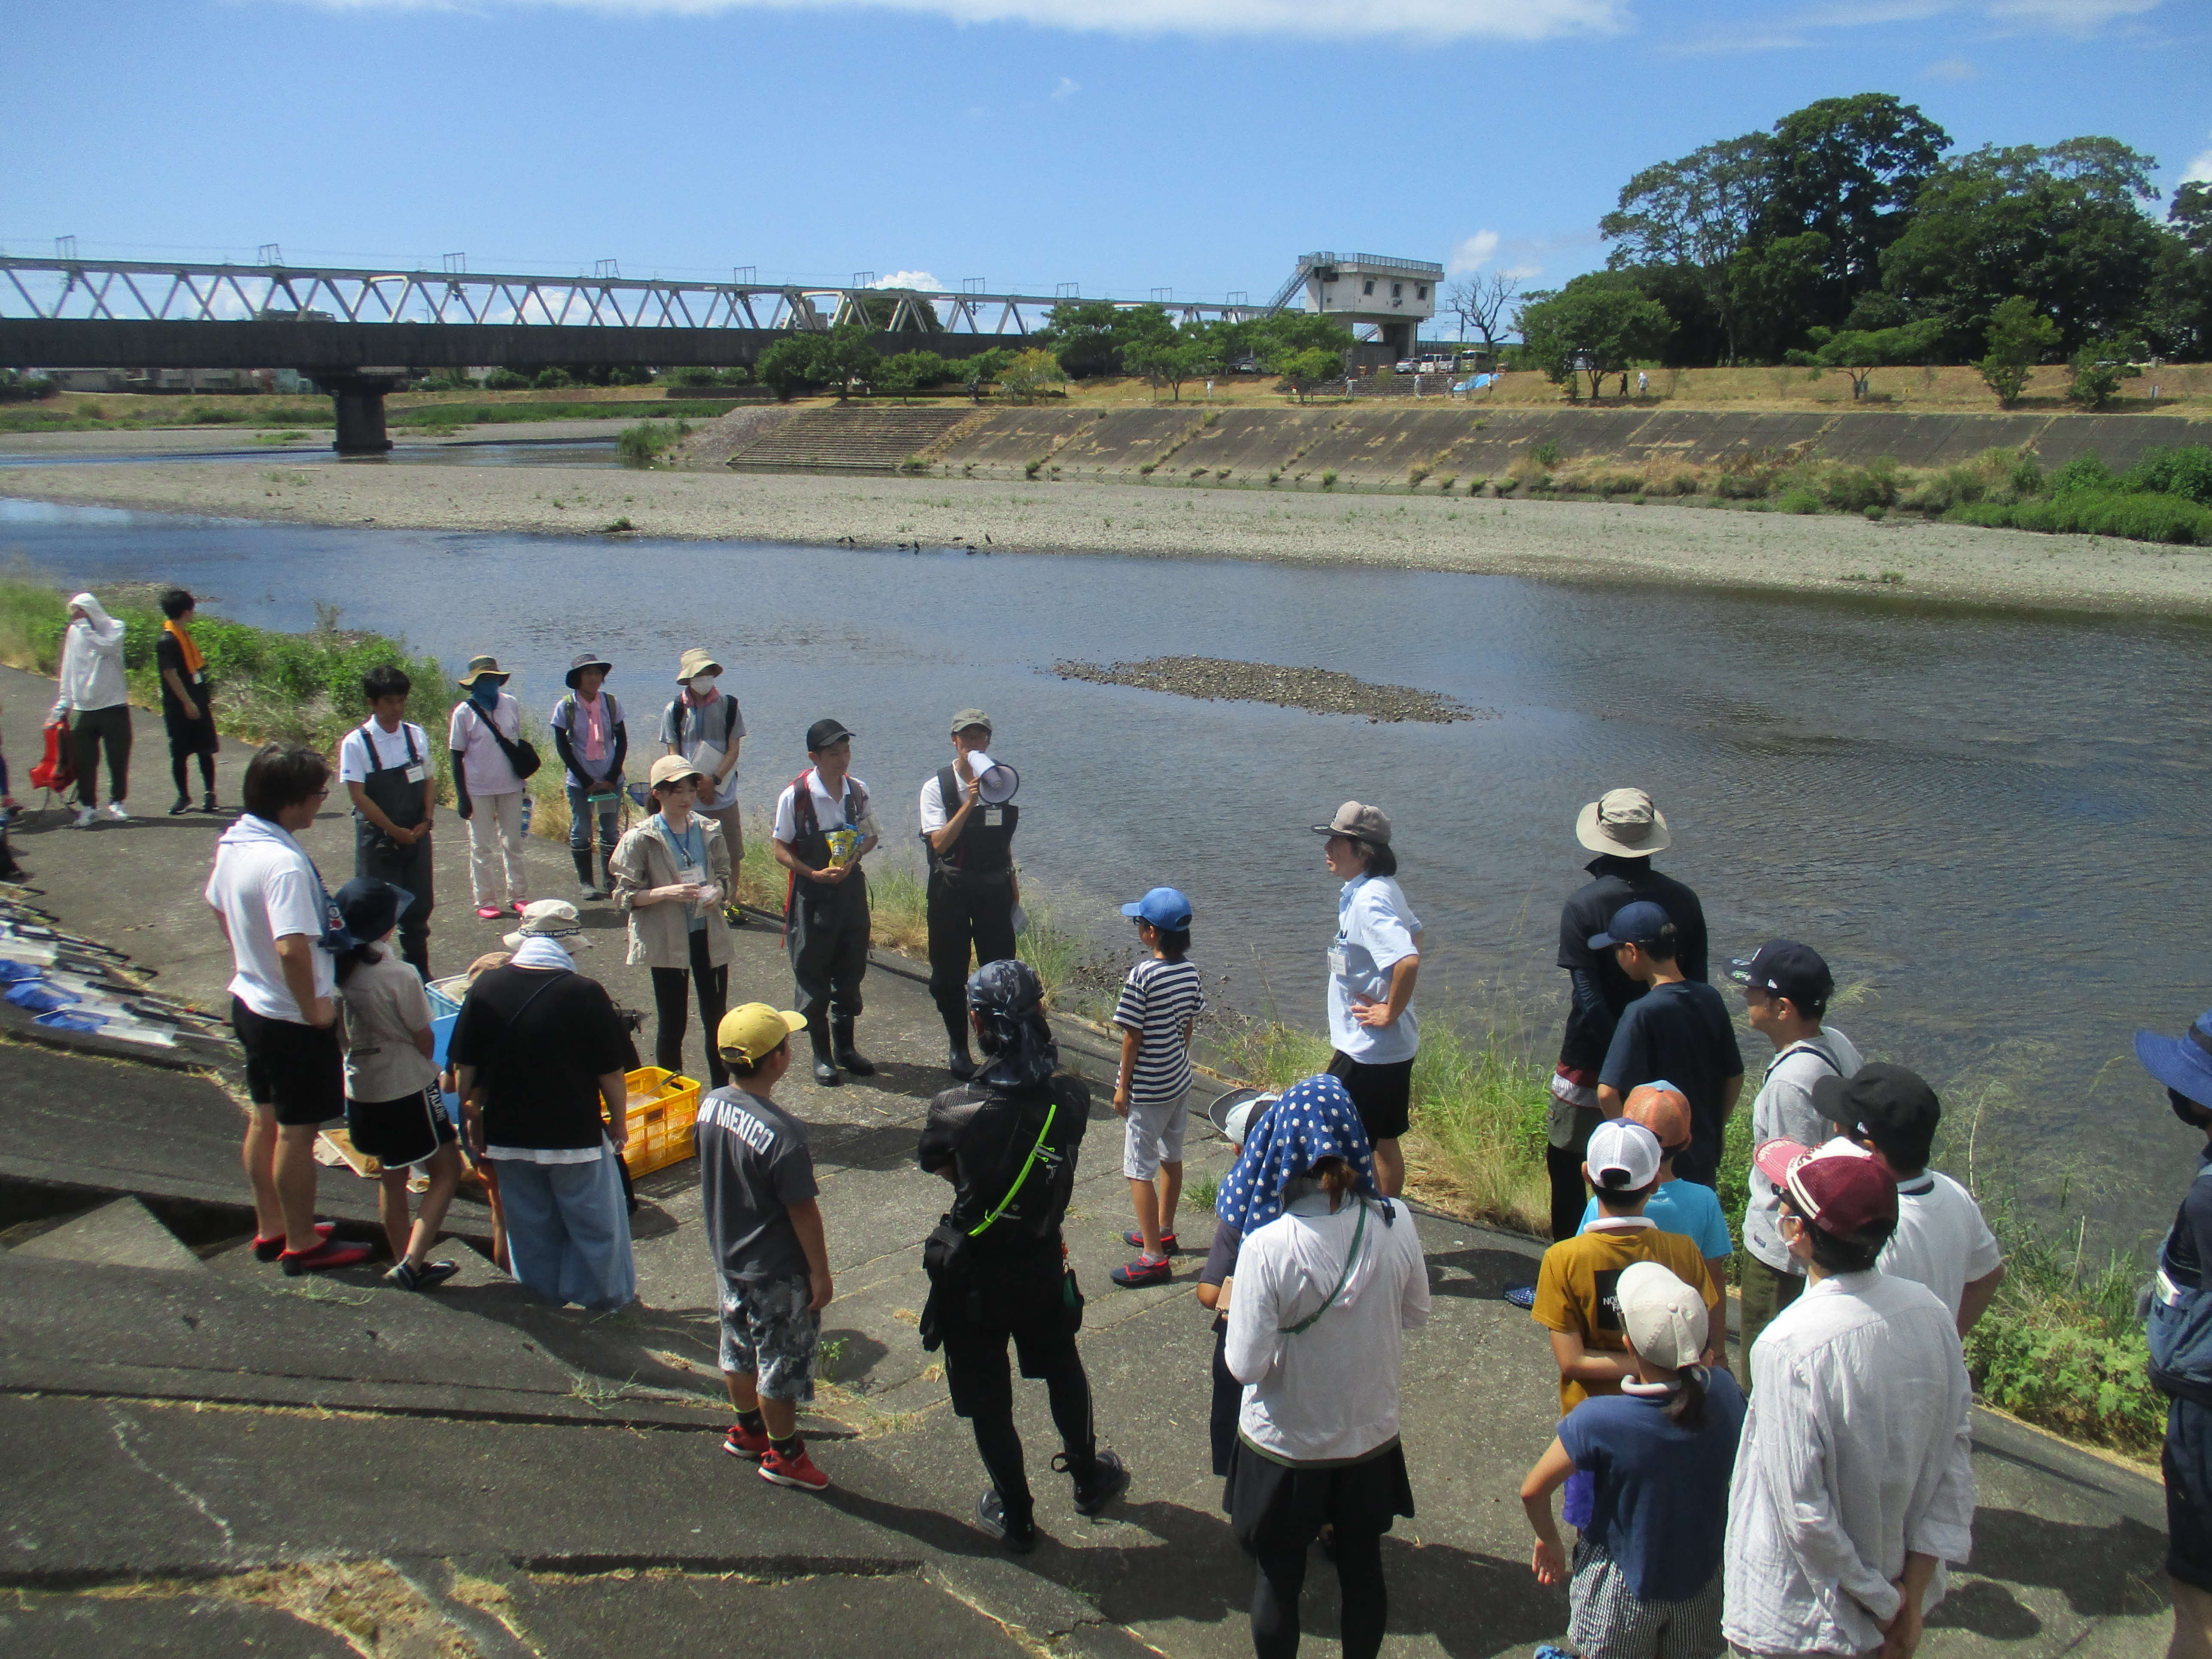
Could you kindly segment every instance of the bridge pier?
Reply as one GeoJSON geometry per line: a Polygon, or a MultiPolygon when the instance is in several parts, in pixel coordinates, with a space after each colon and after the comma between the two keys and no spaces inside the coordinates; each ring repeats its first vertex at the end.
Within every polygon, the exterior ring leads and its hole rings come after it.
{"type": "Polygon", "coordinates": [[[334,398],[336,434],[332,449],[340,455],[383,454],[394,447],[387,435],[384,406],[386,395],[404,381],[404,374],[316,374],[313,378],[334,398]]]}

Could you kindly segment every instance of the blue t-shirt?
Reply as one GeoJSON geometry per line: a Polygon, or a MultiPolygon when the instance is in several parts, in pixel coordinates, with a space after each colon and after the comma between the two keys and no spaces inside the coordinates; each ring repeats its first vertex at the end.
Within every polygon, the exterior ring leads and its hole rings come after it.
{"type": "Polygon", "coordinates": [[[1723,1090],[1727,1079],[1741,1075],[1743,1066],[1730,1015],[1719,993],[1708,984],[1686,981],[1654,986],[1621,1013],[1600,1074],[1600,1082],[1626,1095],[1640,1085],[1666,1079],[1681,1091],[1690,1103],[1692,1122],[1692,1144],[1676,1155],[1677,1175],[1710,1183],[1718,1169],[1723,1123],[1723,1090]]]}
{"type": "MultiPolygon", "coordinates": [[[[1662,1231],[1689,1237],[1697,1243],[1700,1255],[1711,1261],[1732,1255],[1735,1249],[1717,1195],[1710,1187],[1678,1178],[1659,1186],[1646,1204],[1644,1212],[1662,1231]]],[[[1597,1201],[1594,1194],[1588,1203],[1577,1231],[1586,1231],[1598,1215],[1597,1201]]]]}
{"type": "Polygon", "coordinates": [[[1686,1600],[1704,1589],[1721,1568],[1731,1475],[1746,1404],[1741,1390],[1729,1373],[1710,1370],[1705,1425],[1691,1431],[1668,1421],[1664,1401],[1624,1395],[1591,1397],[1576,1407],[1559,1425],[1559,1438],[1578,1468],[1591,1473],[1595,1490],[1592,1516],[1583,1534],[1619,1565],[1634,1595],[1646,1602],[1686,1600]]]}

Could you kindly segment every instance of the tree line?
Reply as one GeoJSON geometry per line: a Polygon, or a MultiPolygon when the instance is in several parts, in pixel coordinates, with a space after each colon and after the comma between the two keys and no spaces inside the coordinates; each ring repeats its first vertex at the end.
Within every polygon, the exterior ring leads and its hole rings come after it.
{"type": "Polygon", "coordinates": [[[2108,137],[2081,137],[2048,146],[1987,146],[1947,160],[1954,141],[1917,107],[1888,94],[1866,94],[1814,102],[1763,131],[1718,142],[1635,173],[1599,227],[1610,248],[1607,269],[1525,298],[1516,321],[1529,360],[1568,387],[1642,362],[1679,367],[1790,362],[1850,373],[1861,397],[1870,369],[1888,362],[1973,362],[2008,406],[2037,362],[2072,361],[2076,401],[2100,407],[2133,364],[2152,356],[2197,361],[2212,346],[2212,185],[2185,183],[2158,219],[2154,160],[2108,137]]]}

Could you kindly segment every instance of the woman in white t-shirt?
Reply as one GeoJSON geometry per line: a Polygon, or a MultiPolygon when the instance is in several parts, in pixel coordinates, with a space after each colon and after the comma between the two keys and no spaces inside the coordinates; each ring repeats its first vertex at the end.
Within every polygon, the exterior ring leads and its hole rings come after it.
{"type": "Polygon", "coordinates": [[[508,908],[519,916],[527,903],[522,836],[525,785],[510,757],[521,739],[521,714],[518,701],[503,689],[508,677],[494,656],[474,657],[458,682],[470,694],[453,708],[448,731],[457,813],[469,826],[471,878],[477,916],[487,921],[501,918],[508,908]]]}
{"type": "Polygon", "coordinates": [[[1421,1246],[1409,1211],[1377,1192],[1368,1141],[1342,1081],[1326,1073],[1295,1084],[1256,1124],[1217,1200],[1221,1219],[1242,1231],[1223,1358],[1244,1390],[1224,1498],[1238,1541],[1258,1563],[1251,1614],[1255,1650],[1267,1656],[1295,1654],[1307,1550],[1325,1527],[1332,1529],[1341,1595],[1340,1638],[1346,1655],[1373,1656],[1379,1647],[1388,1612],[1379,1541],[1398,1516],[1415,1512],[1398,1429],[1401,1332],[1426,1322],[1431,1302],[1421,1246]]]}
{"type": "Polygon", "coordinates": [[[1328,955],[1328,1016],[1334,1054],[1328,1071],[1344,1083],[1371,1145],[1376,1179],[1383,1196],[1395,1196],[1404,1189],[1404,1164],[1400,1142],[1409,1125],[1412,1071],[1419,1047],[1418,1020],[1412,1006],[1423,931],[1397,882],[1389,818],[1375,806],[1346,800],[1328,824],[1313,827],[1328,839],[1324,854],[1329,871],[1341,879],[1338,930],[1328,955]]]}

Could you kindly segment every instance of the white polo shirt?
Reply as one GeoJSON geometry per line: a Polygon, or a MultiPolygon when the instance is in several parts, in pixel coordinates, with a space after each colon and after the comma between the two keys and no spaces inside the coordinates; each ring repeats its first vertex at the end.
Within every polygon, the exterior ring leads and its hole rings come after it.
{"type": "MultiPolygon", "coordinates": [[[[239,818],[222,834],[204,897],[227,924],[236,970],[228,989],[252,1012],[264,1018],[305,1024],[305,1017],[288,987],[276,947],[277,939],[297,933],[319,945],[328,921],[322,884],[312,860],[289,832],[272,822],[248,814],[239,818]]],[[[318,948],[309,951],[314,995],[328,999],[333,993],[335,961],[329,951],[318,948]]]]}
{"type": "Polygon", "coordinates": [[[2002,1253],[1974,1199],[1960,1182],[1936,1171],[1929,1170],[1898,1183],[1899,1218],[1896,1229],[1876,1263],[1881,1273],[1923,1284],[1957,1316],[1966,1284],[1984,1278],[2002,1264],[2002,1253]]]}

